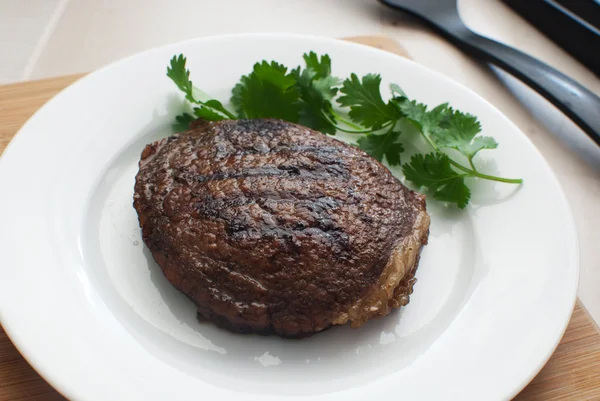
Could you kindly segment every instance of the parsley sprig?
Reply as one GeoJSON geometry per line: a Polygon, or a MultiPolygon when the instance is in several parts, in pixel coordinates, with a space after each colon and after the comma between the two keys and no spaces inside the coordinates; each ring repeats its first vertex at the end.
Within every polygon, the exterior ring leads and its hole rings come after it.
{"type": "MultiPolygon", "coordinates": [[[[175,56],[170,60],[170,65],[167,69],[167,75],[185,95],[185,98],[191,103],[195,105],[194,110],[194,115],[198,118],[202,118],[208,120],[236,119],[237,117],[226,109],[218,100],[214,99],[199,89],[195,87],[189,77],[191,72],[186,68],[186,57],[180,54],[179,56],[175,56]]],[[[176,117],[177,124],[180,125],[188,124],[196,118],[187,113],[176,117]]]]}
{"type": "Polygon", "coordinates": [[[175,128],[184,131],[194,119],[199,118],[214,121],[228,119],[259,118],[278,118],[312,128],[325,134],[334,135],[338,132],[359,135],[356,144],[368,154],[380,161],[386,160],[389,166],[401,166],[406,179],[419,187],[427,188],[437,200],[456,204],[460,208],[466,207],[472,194],[464,179],[477,178],[519,185],[523,180],[493,176],[482,172],[476,166],[475,157],[481,150],[497,148],[498,144],[492,137],[481,136],[482,125],[475,116],[454,109],[445,103],[430,110],[426,105],[410,99],[397,84],[390,84],[391,98],[385,102],[380,91],[382,79],[379,74],[368,74],[360,78],[354,73],[344,80],[331,76],[331,57],[311,52],[303,55],[305,66],[292,69],[274,61],[257,62],[250,73],[241,77],[233,89],[230,101],[233,112],[192,84],[184,55],[173,56],[166,72],[193,107],[193,115],[185,113],[176,117],[175,128]],[[414,153],[407,162],[402,162],[401,155],[407,147],[418,148],[415,143],[415,130],[430,149],[429,153],[414,153]],[[459,157],[450,158],[451,153],[459,157]]]}

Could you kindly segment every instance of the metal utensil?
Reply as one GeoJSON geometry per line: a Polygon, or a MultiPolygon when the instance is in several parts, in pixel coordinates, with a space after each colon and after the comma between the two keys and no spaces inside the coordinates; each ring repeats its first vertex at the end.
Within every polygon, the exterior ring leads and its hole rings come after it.
{"type": "Polygon", "coordinates": [[[464,24],[459,15],[457,7],[457,0],[379,0],[384,4],[411,14],[428,23],[438,32],[464,51],[476,57],[496,65],[513,75],[534,89],[557,107],[591,137],[600,146],[600,98],[592,92],[562,73],[542,62],[518,50],[474,33],[464,24]]]}

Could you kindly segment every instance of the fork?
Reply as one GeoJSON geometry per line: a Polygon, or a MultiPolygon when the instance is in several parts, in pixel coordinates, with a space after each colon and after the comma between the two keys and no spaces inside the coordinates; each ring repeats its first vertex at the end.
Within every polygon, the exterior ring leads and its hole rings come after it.
{"type": "Polygon", "coordinates": [[[564,74],[542,62],[524,53],[513,48],[477,34],[472,31],[463,23],[458,12],[457,0],[379,0],[390,7],[404,11],[426,22],[439,33],[465,52],[471,55],[496,65],[521,80],[539,93],[552,103],[581,128],[596,144],[600,145],[600,98],[592,92],[564,74]]]}

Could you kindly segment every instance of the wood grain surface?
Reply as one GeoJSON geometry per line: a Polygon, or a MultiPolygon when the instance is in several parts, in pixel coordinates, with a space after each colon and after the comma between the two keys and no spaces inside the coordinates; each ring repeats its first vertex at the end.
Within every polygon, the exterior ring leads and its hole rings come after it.
{"type": "MultiPolygon", "coordinates": [[[[600,400],[600,331],[578,301],[566,333],[551,359],[535,378],[515,399],[519,401],[545,401],[550,400],[589,401],[600,400]]],[[[50,79],[0,86],[0,155],[17,131],[40,107],[62,89],[82,76],[74,75],[50,79]]],[[[0,327],[0,401],[56,401],[65,399],[39,376],[21,356],[4,331],[0,327]]],[[[404,49],[391,39],[383,37],[354,37],[346,39],[356,42],[375,47],[409,57],[404,49]]]]}

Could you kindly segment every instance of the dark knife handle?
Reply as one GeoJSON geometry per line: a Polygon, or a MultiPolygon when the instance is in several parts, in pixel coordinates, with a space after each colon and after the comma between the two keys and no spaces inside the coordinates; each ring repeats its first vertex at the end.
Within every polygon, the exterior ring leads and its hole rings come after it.
{"type": "Polygon", "coordinates": [[[445,35],[465,51],[477,57],[490,62],[510,73],[534,89],[557,107],[587,133],[591,139],[600,145],[600,98],[592,92],[562,73],[542,62],[518,50],[466,30],[460,35],[449,34],[446,30],[445,35]]]}
{"type": "Polygon", "coordinates": [[[501,0],[513,10],[525,19],[537,29],[577,59],[598,76],[600,76],[600,51],[593,49],[600,49],[600,2],[592,0],[501,0]]]}

